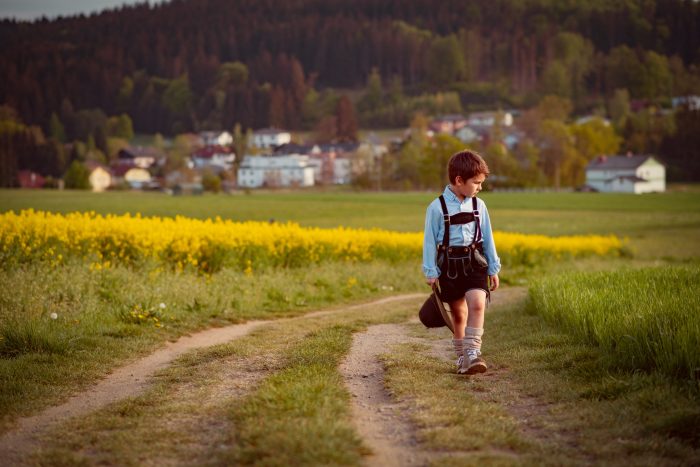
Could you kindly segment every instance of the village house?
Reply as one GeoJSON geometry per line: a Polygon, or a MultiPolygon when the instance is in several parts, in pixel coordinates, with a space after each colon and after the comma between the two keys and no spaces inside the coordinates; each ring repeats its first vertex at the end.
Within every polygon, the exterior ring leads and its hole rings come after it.
{"type": "Polygon", "coordinates": [[[466,117],[460,114],[451,114],[436,117],[429,123],[429,128],[436,133],[444,133],[453,134],[460,129],[466,126],[468,122],[466,117]]]}
{"type": "Polygon", "coordinates": [[[138,146],[120,149],[117,154],[120,164],[133,166],[144,169],[148,169],[157,163],[161,162],[165,159],[165,154],[157,148],[151,147],[144,147],[138,146]]]}
{"type": "Polygon", "coordinates": [[[93,192],[102,192],[108,189],[112,184],[112,176],[109,170],[105,166],[93,161],[87,161],[85,165],[89,172],[89,181],[93,192]]]}
{"type": "Polygon", "coordinates": [[[383,153],[387,151],[386,146],[369,143],[343,142],[345,143],[329,143],[305,145],[290,143],[275,148],[274,155],[285,155],[296,154],[309,156],[309,165],[313,168],[315,184],[349,184],[353,178],[352,161],[358,151],[365,148],[376,153],[383,153]]]}
{"type": "Polygon", "coordinates": [[[191,156],[188,164],[189,168],[202,169],[210,169],[215,172],[218,173],[225,170],[230,170],[233,166],[235,159],[235,155],[231,149],[223,146],[215,145],[217,146],[208,146],[195,151],[191,156]]]}
{"type": "Polygon", "coordinates": [[[42,188],[45,183],[45,177],[35,172],[27,170],[20,170],[17,174],[18,181],[21,188],[42,188]]]}
{"type": "Polygon", "coordinates": [[[472,127],[493,127],[497,121],[502,127],[509,127],[513,125],[513,115],[511,112],[495,111],[486,111],[482,112],[476,112],[470,113],[466,124],[472,127]]]}
{"type": "Polygon", "coordinates": [[[152,177],[148,170],[127,164],[118,164],[112,167],[112,183],[116,186],[124,184],[133,189],[141,189],[150,187],[152,181],[152,177]]]}
{"type": "Polygon", "coordinates": [[[244,188],[275,187],[306,187],[314,185],[314,169],[309,162],[309,156],[296,154],[290,155],[258,156],[247,156],[241,164],[237,174],[238,186],[244,188]]]}
{"type": "Polygon", "coordinates": [[[629,155],[601,156],[591,161],[586,168],[586,185],[594,190],[602,192],[620,192],[636,194],[665,191],[665,166],[649,155],[629,155]]]}
{"type": "Polygon", "coordinates": [[[256,130],[253,134],[253,138],[252,145],[260,149],[268,149],[277,147],[291,142],[291,133],[286,131],[272,128],[256,130]]]}
{"type": "Polygon", "coordinates": [[[204,131],[199,133],[202,145],[207,146],[227,146],[233,144],[233,137],[230,132],[224,131],[204,131]]]}
{"type": "Polygon", "coordinates": [[[671,99],[672,104],[672,108],[675,110],[682,107],[685,107],[689,110],[700,110],[700,96],[696,95],[688,95],[684,96],[676,96],[671,99]]]}

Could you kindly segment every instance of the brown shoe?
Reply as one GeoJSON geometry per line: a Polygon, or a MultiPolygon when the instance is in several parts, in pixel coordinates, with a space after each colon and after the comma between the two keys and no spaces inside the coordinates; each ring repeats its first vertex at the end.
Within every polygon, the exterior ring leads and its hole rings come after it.
{"type": "Polygon", "coordinates": [[[480,373],[484,373],[488,368],[488,367],[484,359],[480,357],[477,357],[471,360],[470,360],[468,364],[464,361],[458,372],[460,374],[472,375],[480,373]]]}

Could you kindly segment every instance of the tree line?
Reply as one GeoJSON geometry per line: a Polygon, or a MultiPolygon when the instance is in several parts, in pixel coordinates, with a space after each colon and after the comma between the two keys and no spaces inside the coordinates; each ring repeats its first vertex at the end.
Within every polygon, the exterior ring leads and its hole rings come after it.
{"type": "Polygon", "coordinates": [[[453,93],[465,109],[500,106],[527,107],[535,104],[545,95],[554,94],[571,100],[578,112],[605,105],[618,89],[627,89],[632,99],[663,100],[672,95],[700,92],[700,3],[688,0],[644,0],[559,2],[552,0],[469,2],[458,0],[356,0],[300,0],[277,2],[270,0],[174,0],[166,3],[126,6],[87,17],[80,16],[32,22],[0,21],[0,77],[0,102],[15,108],[22,120],[49,130],[51,115],[68,106],[78,110],[99,108],[108,115],[129,114],[137,131],[169,134],[208,128],[283,126],[290,129],[312,129],[334,111],[341,96],[334,89],[360,89],[378,76],[392,92],[390,102],[366,102],[359,115],[361,123],[381,126],[408,125],[417,107],[428,105],[437,93],[453,93]]]}

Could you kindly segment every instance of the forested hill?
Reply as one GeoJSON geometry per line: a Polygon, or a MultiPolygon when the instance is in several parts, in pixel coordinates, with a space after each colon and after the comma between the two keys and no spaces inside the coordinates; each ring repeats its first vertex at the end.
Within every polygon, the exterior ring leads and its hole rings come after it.
{"type": "Polygon", "coordinates": [[[633,98],[663,98],[695,90],[700,61],[700,3],[688,0],[578,0],[499,0],[477,1],[453,0],[175,0],[164,4],[127,6],[88,17],[82,16],[30,22],[0,21],[0,102],[14,107],[25,121],[47,126],[52,112],[60,115],[80,109],[101,108],[106,114],[129,113],[137,130],[169,133],[206,126],[230,127],[237,122],[252,128],[272,124],[296,128],[314,124],[314,88],[364,88],[373,67],[378,69],[382,79],[409,95],[440,90],[456,90],[464,106],[511,105],[551,92],[570,98],[580,109],[620,88],[627,88],[633,98]]]}

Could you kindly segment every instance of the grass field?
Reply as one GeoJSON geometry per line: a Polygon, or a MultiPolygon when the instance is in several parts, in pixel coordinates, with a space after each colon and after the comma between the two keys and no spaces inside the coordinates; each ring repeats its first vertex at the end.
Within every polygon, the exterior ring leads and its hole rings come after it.
{"type": "MultiPolygon", "coordinates": [[[[457,378],[443,362],[418,345],[384,356],[391,396],[412,401],[411,416],[428,446],[444,451],[446,438],[459,442],[475,421],[464,413],[478,413],[479,434],[467,438],[468,450],[486,446],[486,456],[493,465],[513,465],[508,456],[515,453],[528,465],[561,465],[569,462],[613,464],[629,457],[634,464],[673,465],[696,459],[700,413],[695,378],[698,304],[695,291],[700,253],[700,192],[689,191],[647,196],[564,193],[484,193],[495,230],[552,235],[613,234],[630,239],[636,258],[589,258],[564,265],[503,271],[504,283],[531,283],[535,314],[525,313],[521,302],[490,315],[484,349],[493,365],[489,380],[457,378]],[[516,431],[521,421],[508,408],[519,397],[521,405],[546,404],[549,410],[533,411],[540,433],[582,433],[575,443],[553,436],[535,444],[516,431]],[[682,272],[671,276],[666,269],[638,269],[651,263],[682,272]],[[466,410],[436,406],[445,400],[466,410]],[[687,330],[687,338],[677,338],[678,330],[687,330]],[[615,353],[623,349],[629,364],[615,353]]],[[[203,328],[254,319],[273,319],[301,315],[311,310],[403,292],[427,291],[419,272],[420,260],[358,263],[337,261],[297,269],[269,268],[249,273],[226,267],[210,275],[159,268],[147,261],[95,270],[88,261],[73,257],[55,269],[32,261],[0,269],[0,433],[10,430],[17,418],[49,407],[84,389],[126,361],[147,355],[165,342],[203,328]]],[[[356,332],[379,322],[402,322],[415,315],[415,303],[289,324],[276,323],[235,343],[189,354],[164,373],[151,392],[67,423],[62,436],[52,436],[34,458],[42,465],[109,463],[121,458],[125,464],[154,463],[164,455],[173,463],[184,462],[201,440],[211,434],[224,449],[204,453],[203,462],[250,464],[299,459],[318,464],[359,464],[366,453],[349,422],[348,399],[336,369],[356,332]],[[235,364],[252,374],[264,373],[243,398],[229,394],[218,402],[215,383],[235,364]],[[221,432],[217,426],[202,433],[179,421],[213,416],[234,429],[221,432]],[[217,402],[203,412],[201,400],[206,391],[215,391],[204,399],[217,402]],[[275,458],[281,445],[292,458],[275,458]]],[[[435,193],[275,192],[173,197],[157,193],[94,193],[0,190],[0,211],[31,209],[65,213],[79,211],[241,220],[294,221],[304,226],[376,228],[413,232],[422,230],[425,208],[435,193]]],[[[443,465],[471,465],[478,458],[446,459],[443,465]]],[[[414,333],[428,340],[436,337],[415,325],[414,333]]]]}
{"type": "MultiPolygon", "coordinates": [[[[92,211],[103,214],[140,213],[145,216],[182,216],[198,218],[221,218],[234,220],[293,221],[305,226],[375,228],[403,231],[422,231],[425,209],[436,194],[427,192],[389,193],[329,192],[253,192],[249,194],[188,196],[170,196],[159,193],[115,192],[96,194],[87,192],[61,191],[0,190],[0,212],[30,208],[55,212],[92,211]]],[[[637,196],[621,194],[561,193],[486,193],[481,194],[488,206],[494,229],[502,231],[550,235],[611,234],[628,238],[637,257],[645,259],[684,259],[700,256],[700,192],[682,192],[637,196]]]]}
{"type": "Polygon", "coordinates": [[[693,382],[700,388],[700,335],[700,298],[694,290],[700,280],[700,267],[694,265],[620,270],[590,273],[568,273],[545,278],[530,284],[530,309],[569,332],[584,343],[598,347],[609,357],[610,365],[632,371],[659,372],[670,377],[693,382]]]}

